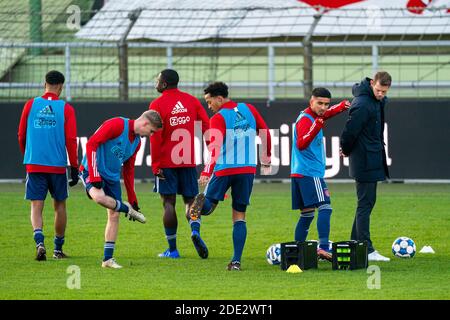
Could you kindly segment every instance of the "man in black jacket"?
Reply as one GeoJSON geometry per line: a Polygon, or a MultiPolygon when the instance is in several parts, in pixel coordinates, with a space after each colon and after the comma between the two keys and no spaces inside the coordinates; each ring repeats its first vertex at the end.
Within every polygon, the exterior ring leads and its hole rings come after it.
{"type": "Polygon", "coordinates": [[[370,216],[376,201],[377,182],[382,181],[389,177],[383,138],[384,124],[384,108],[387,101],[386,95],[391,85],[392,79],[388,72],[377,72],[373,79],[365,78],[361,83],[353,85],[352,92],[354,98],[351,105],[348,119],[341,137],[341,152],[343,156],[349,156],[349,172],[351,177],[355,179],[358,201],[356,213],[351,234],[351,239],[361,241],[367,240],[368,244],[369,261],[389,261],[390,259],[381,255],[374,249],[370,236],[370,216]]]}

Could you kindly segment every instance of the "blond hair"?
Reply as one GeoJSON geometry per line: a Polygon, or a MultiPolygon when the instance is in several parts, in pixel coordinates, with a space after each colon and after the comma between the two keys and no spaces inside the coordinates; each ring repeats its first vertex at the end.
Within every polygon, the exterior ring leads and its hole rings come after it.
{"type": "Polygon", "coordinates": [[[141,117],[146,119],[147,120],[153,125],[157,128],[162,128],[163,125],[162,120],[160,115],[157,111],[153,110],[146,110],[141,116],[141,117]]]}

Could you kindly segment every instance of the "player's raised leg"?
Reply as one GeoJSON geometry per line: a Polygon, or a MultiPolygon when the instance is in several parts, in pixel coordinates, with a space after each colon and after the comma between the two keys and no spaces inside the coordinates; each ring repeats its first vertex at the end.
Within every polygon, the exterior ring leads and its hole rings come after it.
{"type": "Polygon", "coordinates": [[[208,248],[200,235],[201,216],[206,216],[211,214],[217,206],[219,200],[223,200],[224,195],[229,186],[227,183],[228,179],[218,179],[213,175],[211,179],[207,175],[202,175],[199,180],[199,184],[202,186],[206,186],[204,192],[197,194],[191,204],[186,214],[188,220],[191,226],[192,233],[191,234],[191,238],[198,253],[201,258],[207,258],[209,254],[208,248]]]}
{"type": "Polygon", "coordinates": [[[200,235],[201,219],[201,210],[205,201],[204,200],[205,198],[203,192],[194,198],[189,198],[183,197],[186,205],[186,217],[190,225],[191,229],[191,239],[198,254],[202,259],[206,259],[209,254],[206,244],[203,240],[200,235]],[[197,212],[197,216],[196,214],[191,215],[191,211],[193,212],[197,212]],[[195,209],[191,208],[195,207],[195,209]]]}
{"type": "Polygon", "coordinates": [[[113,210],[115,212],[120,212],[125,213],[126,218],[128,215],[132,219],[136,220],[142,223],[146,222],[145,216],[140,212],[134,209],[129,203],[115,198],[119,198],[118,196],[114,198],[106,194],[103,188],[106,185],[102,184],[98,188],[89,182],[89,178],[88,173],[85,169],[80,175],[82,181],[86,188],[88,194],[91,199],[98,204],[107,209],[113,210]]]}

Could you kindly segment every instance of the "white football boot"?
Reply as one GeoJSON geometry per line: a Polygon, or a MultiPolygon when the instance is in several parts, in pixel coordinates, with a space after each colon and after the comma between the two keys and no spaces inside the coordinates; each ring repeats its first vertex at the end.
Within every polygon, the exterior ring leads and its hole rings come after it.
{"type": "Polygon", "coordinates": [[[119,269],[123,267],[117,263],[114,258],[109,258],[111,259],[102,262],[102,267],[104,268],[108,268],[119,269]]]}
{"type": "Polygon", "coordinates": [[[377,252],[379,251],[374,251],[368,255],[368,261],[390,261],[390,258],[383,256],[382,255],[377,252]]]}
{"type": "Polygon", "coordinates": [[[123,203],[129,208],[129,212],[124,214],[126,217],[129,216],[135,220],[136,220],[142,223],[146,223],[146,219],[144,215],[138,211],[134,210],[134,208],[129,203],[124,201],[123,203]]]}

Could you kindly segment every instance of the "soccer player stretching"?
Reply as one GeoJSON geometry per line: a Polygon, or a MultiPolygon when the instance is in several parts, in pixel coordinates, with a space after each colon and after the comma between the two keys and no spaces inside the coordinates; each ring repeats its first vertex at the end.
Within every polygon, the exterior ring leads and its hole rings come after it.
{"type": "Polygon", "coordinates": [[[150,136],[162,127],[162,122],[158,113],[154,111],[145,111],[138,119],[134,120],[118,117],[105,121],[89,139],[86,146],[86,154],[83,159],[80,168],[80,176],[85,186],[88,197],[107,209],[108,219],[105,231],[104,257],[101,267],[118,269],[122,267],[113,259],[113,254],[119,226],[119,213],[123,212],[131,220],[137,220],[143,224],[147,220],[140,212],[134,188],[134,167],[136,154],[139,150],[141,137],[150,136]],[[122,201],[120,179],[122,164],[124,181],[127,192],[129,203],[122,201]]]}
{"type": "Polygon", "coordinates": [[[326,120],[348,109],[351,104],[346,100],[329,108],[331,97],[331,93],[325,88],[317,88],[312,91],[309,107],[302,111],[296,120],[293,135],[291,171],[292,210],[300,210],[300,216],[295,231],[295,240],[302,242],[306,240],[310,225],[314,217],[315,208],[318,208],[317,226],[319,239],[319,245],[317,252],[319,258],[331,261],[332,257],[329,248],[330,221],[332,210],[329,191],[324,179],[325,169],[325,151],[323,141],[323,133],[322,129],[326,120]]]}
{"type": "Polygon", "coordinates": [[[241,259],[247,234],[245,216],[251,193],[256,169],[255,139],[257,129],[262,142],[262,149],[261,164],[265,169],[270,168],[271,142],[269,130],[264,120],[254,106],[244,103],[237,103],[228,98],[228,86],[222,82],[216,82],[209,85],[204,91],[207,105],[215,114],[210,120],[210,140],[209,149],[211,153],[211,160],[202,173],[200,180],[200,185],[207,185],[204,192],[196,196],[190,211],[191,216],[194,220],[202,215],[210,215],[216,207],[219,201],[223,201],[227,191],[231,186],[233,231],[232,235],[234,250],[234,254],[226,269],[231,270],[241,270],[241,259]]]}
{"type": "Polygon", "coordinates": [[[68,196],[66,168],[68,154],[71,167],[71,177],[70,186],[75,185],[78,181],[77,136],[75,111],[72,106],[59,98],[65,80],[63,74],[57,71],[51,71],[46,74],[45,81],[45,95],[30,100],[25,104],[20,121],[18,133],[19,146],[24,156],[23,162],[26,166],[27,177],[26,182],[26,199],[31,201],[31,223],[33,228],[36,247],[36,261],[46,260],[46,250],[44,245],[43,222],[42,214],[45,200],[48,190],[54,199],[55,221],[55,232],[53,258],[57,259],[66,258],[62,250],[67,219],[66,206],[66,200],[68,196]]]}

